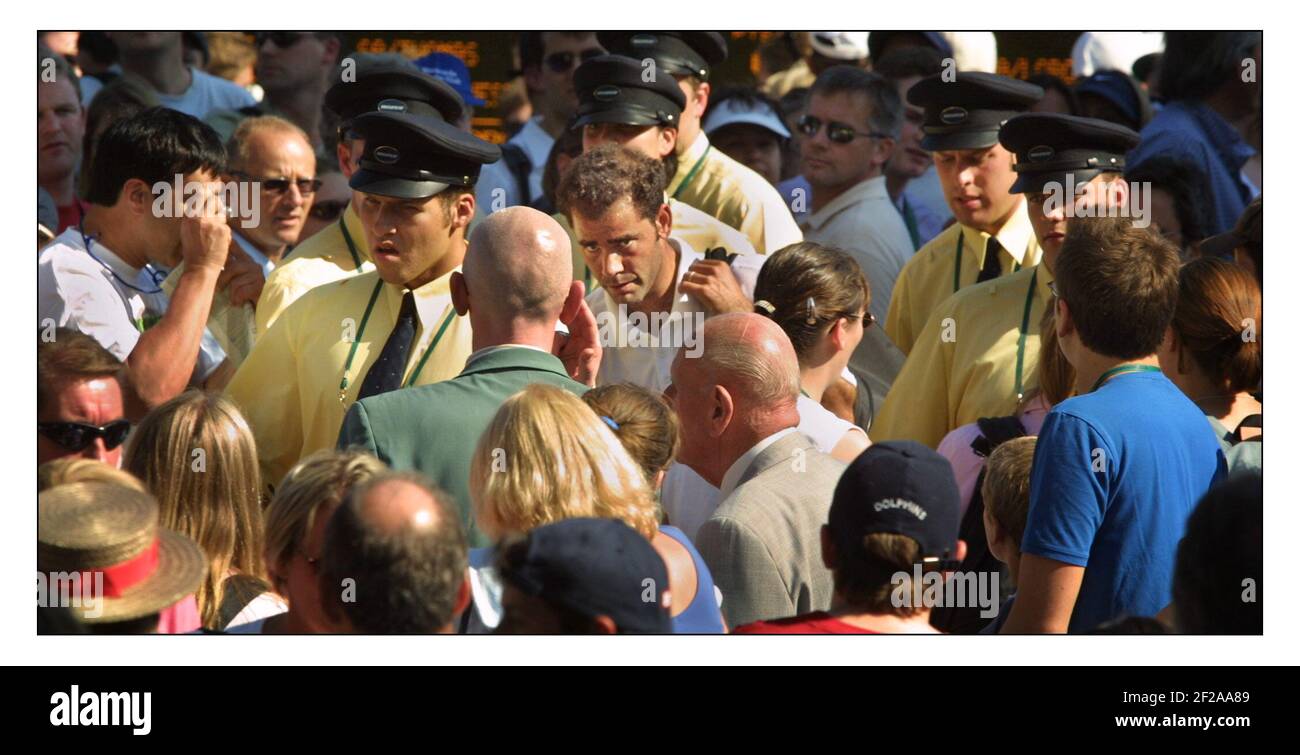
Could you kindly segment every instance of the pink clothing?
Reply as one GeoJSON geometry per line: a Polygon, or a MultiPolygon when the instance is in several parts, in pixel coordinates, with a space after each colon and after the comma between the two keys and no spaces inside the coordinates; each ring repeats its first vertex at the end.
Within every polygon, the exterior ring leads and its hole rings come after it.
{"type": "Polygon", "coordinates": [[[202,624],[195,595],[191,594],[161,612],[157,633],[162,634],[184,634],[192,632],[201,628],[202,624]]]}
{"type": "MultiPolygon", "coordinates": [[[[961,495],[961,516],[964,516],[973,496],[976,483],[983,468],[985,460],[974,452],[970,444],[982,435],[977,424],[971,423],[951,431],[940,443],[936,451],[950,461],[961,495]]],[[[1046,415],[1050,408],[1045,403],[1040,394],[1031,400],[1019,418],[1029,435],[1037,435],[1042,427],[1046,415]]]]}

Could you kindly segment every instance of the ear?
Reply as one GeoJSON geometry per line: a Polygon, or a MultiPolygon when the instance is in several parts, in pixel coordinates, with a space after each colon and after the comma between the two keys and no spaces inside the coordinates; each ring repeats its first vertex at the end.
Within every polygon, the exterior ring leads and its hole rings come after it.
{"type": "Polygon", "coordinates": [[[716,384],[713,389],[713,405],[710,415],[710,434],[715,438],[723,435],[732,422],[735,415],[735,406],[733,398],[725,387],[716,384]]]}
{"type": "Polygon", "coordinates": [[[954,551],[954,559],[960,562],[965,560],[968,550],[967,543],[962,539],[958,539],[954,551]]]}
{"type": "Polygon", "coordinates": [[[470,310],[470,302],[469,293],[463,273],[459,271],[453,271],[449,283],[453,307],[459,316],[466,316],[470,310]]]}
{"type": "Polygon", "coordinates": [[[324,52],[322,59],[322,63],[328,70],[336,64],[338,60],[340,49],[340,43],[338,39],[334,37],[327,37],[323,46],[324,52]]]}
{"type": "MultiPolygon", "coordinates": [[[[152,209],[155,198],[149,185],[139,178],[132,178],[125,183],[118,200],[126,203],[135,215],[152,215],[152,209]]],[[[179,203],[183,208],[183,197],[171,196],[173,203],[179,203]]],[[[178,210],[174,206],[173,211],[178,210]]]]}
{"type": "Polygon", "coordinates": [[[1111,207],[1128,207],[1130,200],[1130,187],[1127,181],[1121,177],[1113,181],[1108,184],[1108,200],[1111,207]]]}
{"type": "Polygon", "coordinates": [[[664,127],[660,129],[660,158],[673,154],[676,150],[678,131],[675,127],[664,127]]]}
{"type": "Polygon", "coordinates": [[[451,226],[453,231],[459,229],[467,229],[475,213],[475,195],[471,190],[459,195],[451,210],[451,226]]]}
{"type": "Polygon", "coordinates": [[[666,475],[666,470],[659,470],[655,475],[652,482],[653,488],[656,491],[662,488],[663,481],[666,475]]]}
{"type": "Polygon", "coordinates": [[[336,157],[340,171],[345,177],[350,179],[353,173],[350,147],[347,140],[339,140],[336,146],[336,157]]]}
{"type": "Polygon", "coordinates": [[[666,238],[671,234],[673,217],[671,207],[666,201],[660,207],[655,219],[656,230],[658,238],[666,238]]]}
{"type": "Polygon", "coordinates": [[[709,99],[711,94],[711,84],[708,82],[703,82],[697,87],[695,100],[698,114],[702,117],[708,106],[709,99]]]}
{"type": "Polygon", "coordinates": [[[876,157],[876,161],[879,165],[883,166],[888,163],[893,154],[896,147],[896,140],[891,138],[877,140],[875,145],[876,157]]]}
{"type": "Polygon", "coordinates": [[[824,565],[827,569],[833,571],[836,567],[838,559],[828,525],[821,525],[820,532],[821,558],[824,565]]]}
{"type": "Polygon", "coordinates": [[[1069,335],[1073,334],[1075,330],[1070,314],[1068,305],[1063,299],[1057,298],[1056,300],[1057,306],[1055,320],[1058,340],[1062,339],[1069,335]]]}
{"type": "Polygon", "coordinates": [[[598,634],[613,635],[617,634],[617,627],[614,621],[609,616],[603,615],[597,615],[592,620],[593,634],[598,634]]]}
{"type": "Polygon", "coordinates": [[[580,310],[585,297],[585,285],[583,281],[579,280],[575,280],[571,282],[570,288],[563,305],[560,316],[561,322],[572,322],[576,317],[580,310]]]}
{"type": "Polygon", "coordinates": [[[523,72],[526,88],[531,93],[544,89],[543,74],[541,65],[526,67],[523,72]]]}
{"type": "Polygon", "coordinates": [[[839,318],[833,324],[828,333],[831,343],[837,352],[842,351],[846,346],[848,337],[847,332],[849,325],[849,320],[846,318],[839,318]]]}

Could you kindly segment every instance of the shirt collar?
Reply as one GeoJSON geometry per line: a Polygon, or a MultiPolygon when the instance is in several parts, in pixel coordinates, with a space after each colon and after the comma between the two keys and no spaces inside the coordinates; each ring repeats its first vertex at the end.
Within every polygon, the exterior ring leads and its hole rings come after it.
{"type": "Polygon", "coordinates": [[[533,345],[520,344],[500,344],[482,348],[472,353],[466,360],[466,368],[477,360],[502,351],[513,349],[527,349],[542,353],[550,353],[533,345]]]}
{"type": "MultiPolygon", "coordinates": [[[[1027,202],[1022,196],[1018,206],[995,236],[1000,245],[1018,263],[1023,265],[1030,242],[1037,243],[1029,219],[1027,202]]],[[[990,235],[961,223],[967,245],[977,238],[981,241],[975,251],[980,255],[981,265],[990,235]]]]}
{"type": "Polygon", "coordinates": [[[865,201],[882,199],[889,201],[886,185],[886,178],[883,174],[860,182],[835,198],[823,208],[805,219],[804,224],[809,229],[817,230],[828,223],[842,211],[854,205],[865,201]]]}
{"type": "MultiPolygon", "coordinates": [[[[446,274],[413,290],[417,315],[423,328],[427,331],[430,327],[435,327],[439,318],[443,317],[450,304],[450,278],[453,273],[461,271],[461,266],[458,265],[446,274]]],[[[400,301],[408,289],[404,286],[385,283],[383,287],[391,301],[395,313],[400,307],[400,301]]]]}
{"type": "Polygon", "coordinates": [[[79,246],[83,247],[93,258],[97,258],[113,272],[123,279],[133,281],[137,278],[143,269],[133,267],[123,260],[97,239],[87,234],[84,239],[77,227],[70,227],[64,233],[79,246]]]}
{"type": "MultiPolygon", "coordinates": [[[[368,262],[374,263],[365,234],[363,225],[355,206],[356,202],[350,200],[343,213],[343,224],[355,247],[357,256],[363,265],[368,262]]],[[[340,239],[343,245],[343,252],[347,254],[347,239],[340,239]]]]}
{"type": "Polygon", "coordinates": [[[724,499],[730,495],[738,485],[741,479],[759,455],[769,447],[786,436],[796,431],[798,427],[789,427],[779,431],[761,440],[734,462],[728,469],[723,478],[719,487],[720,494],[719,500],[724,499]]]}
{"type": "Polygon", "coordinates": [[[539,115],[529,119],[521,129],[517,137],[517,141],[527,154],[534,166],[544,165],[555,140],[539,125],[543,116],[539,115]]]}
{"type": "Polygon", "coordinates": [[[274,263],[241,234],[232,230],[232,235],[239,246],[251,259],[263,269],[264,275],[269,275],[274,268],[274,263]]]}

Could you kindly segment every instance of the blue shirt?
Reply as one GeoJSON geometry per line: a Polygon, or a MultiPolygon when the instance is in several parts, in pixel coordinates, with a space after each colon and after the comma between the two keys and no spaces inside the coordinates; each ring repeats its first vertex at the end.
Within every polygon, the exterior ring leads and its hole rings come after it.
{"type": "Polygon", "coordinates": [[[914,252],[938,235],[946,226],[946,220],[937,215],[923,202],[916,197],[910,185],[900,193],[894,204],[903,217],[913,242],[914,252]]]}
{"type": "Polygon", "coordinates": [[[1118,373],[1094,392],[1063,401],[1048,414],[1038,438],[1030,480],[1030,506],[1021,551],[1086,569],[1069,626],[1070,632],[1085,632],[1106,621],[1127,615],[1152,617],[1170,603],[1174,561],[1188,516],[1212,483],[1227,473],[1224,453],[1200,410],[1160,372],[1118,373]]]}
{"type": "Polygon", "coordinates": [[[1200,173],[1210,194],[1209,215],[1206,219],[1208,236],[1222,233],[1231,229],[1246,206],[1253,198],[1254,193],[1241,175],[1242,166],[1256,152],[1225,119],[1203,102],[1179,101],[1166,104],[1141,132],[1141,142],[1126,157],[1126,173],[1138,167],[1147,159],[1159,156],[1171,157],[1185,161],[1200,173]]]}

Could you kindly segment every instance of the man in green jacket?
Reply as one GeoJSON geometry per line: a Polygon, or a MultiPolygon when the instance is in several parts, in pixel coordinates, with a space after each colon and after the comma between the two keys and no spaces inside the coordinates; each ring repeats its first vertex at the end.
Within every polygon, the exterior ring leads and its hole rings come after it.
{"type": "Polygon", "coordinates": [[[450,380],[381,394],[360,400],[347,413],[337,446],[368,451],[397,470],[415,470],[429,477],[454,498],[473,548],[491,544],[475,525],[469,492],[469,468],[477,441],[505,399],[532,383],[554,384],[581,396],[594,383],[601,355],[595,318],[585,302],[583,282],[574,280],[568,236],[553,218],[521,205],[492,213],[472,232],[462,272],[453,273],[450,283],[453,303],[459,316],[470,316],[473,350],[462,372],[450,380]],[[556,322],[565,323],[568,336],[556,332],[556,322]]]}

